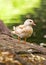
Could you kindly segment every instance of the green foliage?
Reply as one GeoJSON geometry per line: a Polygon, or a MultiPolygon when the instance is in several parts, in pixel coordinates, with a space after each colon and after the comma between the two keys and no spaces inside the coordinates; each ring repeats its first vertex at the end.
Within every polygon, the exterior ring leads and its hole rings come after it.
{"type": "Polygon", "coordinates": [[[46,39],[43,37],[46,33],[46,0],[0,0],[0,20],[1,18],[4,22],[5,23],[6,23],[11,29],[13,25],[17,25],[24,22],[27,18],[31,18],[32,19],[35,21],[36,25],[34,28],[34,32],[31,38],[28,39],[28,41],[33,42],[42,43],[40,42],[45,42],[46,44],[46,39]]]}
{"type": "Polygon", "coordinates": [[[4,20],[5,23],[14,23],[20,22],[20,18],[19,20],[20,16],[20,15],[24,15],[29,12],[34,13],[35,13],[33,9],[34,8],[38,8],[40,4],[40,0],[0,0],[0,19],[4,20]],[[17,21],[18,22],[16,22],[16,21],[17,21]]]}

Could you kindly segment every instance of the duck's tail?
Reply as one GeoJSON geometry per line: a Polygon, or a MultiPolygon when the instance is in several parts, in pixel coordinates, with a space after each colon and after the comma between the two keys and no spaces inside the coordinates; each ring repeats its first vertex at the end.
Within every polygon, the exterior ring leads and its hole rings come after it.
{"type": "Polygon", "coordinates": [[[14,25],[13,28],[14,32],[16,28],[14,25]]]}
{"type": "Polygon", "coordinates": [[[13,34],[15,34],[15,28],[17,27],[13,26],[13,31],[10,32],[13,34]]]}

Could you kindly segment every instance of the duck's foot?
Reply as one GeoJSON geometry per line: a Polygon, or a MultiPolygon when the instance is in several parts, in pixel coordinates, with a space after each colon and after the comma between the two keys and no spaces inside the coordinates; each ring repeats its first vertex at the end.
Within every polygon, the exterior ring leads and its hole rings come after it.
{"type": "Polygon", "coordinates": [[[24,41],[23,44],[26,44],[26,41],[24,41]]]}
{"type": "Polygon", "coordinates": [[[26,37],[23,43],[26,44],[26,37]]]}
{"type": "Polygon", "coordinates": [[[18,37],[18,43],[20,43],[20,37],[18,37]]]}

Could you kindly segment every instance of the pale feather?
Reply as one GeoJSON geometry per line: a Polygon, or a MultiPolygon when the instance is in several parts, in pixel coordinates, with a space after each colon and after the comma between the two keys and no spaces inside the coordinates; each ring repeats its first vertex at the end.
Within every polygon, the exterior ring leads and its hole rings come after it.
{"type": "Polygon", "coordinates": [[[15,30],[15,34],[21,38],[27,37],[31,36],[33,32],[33,28],[30,26],[18,25],[20,26],[17,26],[15,30]]]}

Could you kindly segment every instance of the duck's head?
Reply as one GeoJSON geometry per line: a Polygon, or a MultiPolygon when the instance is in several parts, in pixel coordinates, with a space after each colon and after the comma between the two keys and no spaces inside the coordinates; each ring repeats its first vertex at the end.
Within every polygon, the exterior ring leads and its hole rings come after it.
{"type": "Polygon", "coordinates": [[[28,19],[24,22],[24,25],[28,26],[26,25],[31,26],[29,25],[33,26],[31,25],[36,25],[32,19],[28,19]]]}

